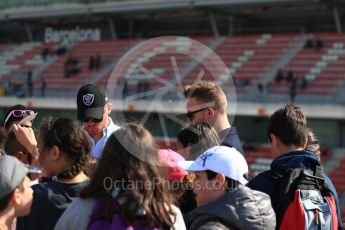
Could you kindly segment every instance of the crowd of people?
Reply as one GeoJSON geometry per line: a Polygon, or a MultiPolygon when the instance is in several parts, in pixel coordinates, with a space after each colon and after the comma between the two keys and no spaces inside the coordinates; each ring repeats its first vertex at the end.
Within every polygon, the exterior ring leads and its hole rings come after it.
{"type": "Polygon", "coordinates": [[[201,81],[184,88],[187,123],[177,134],[177,149],[159,149],[152,134],[141,124],[133,123],[117,124],[110,116],[112,107],[105,88],[94,84],[88,84],[81,87],[77,95],[77,122],[68,118],[47,117],[42,123],[37,134],[31,127],[37,113],[21,105],[14,105],[6,111],[1,129],[3,144],[0,160],[0,229],[177,229],[206,230],[237,229],[342,229],[342,225],[338,197],[331,180],[324,174],[320,160],[320,147],[316,136],[308,127],[306,118],[301,108],[291,104],[284,106],[273,113],[269,120],[267,135],[274,158],[270,170],[249,179],[249,168],[236,128],[230,125],[227,114],[228,108],[227,98],[219,85],[207,81],[201,81]]]}
{"type": "Polygon", "coordinates": [[[319,38],[315,39],[307,39],[307,40],[304,46],[304,49],[309,49],[320,50],[324,48],[324,42],[319,38]]]}
{"type": "Polygon", "coordinates": [[[289,83],[289,92],[290,102],[294,103],[298,88],[304,90],[308,88],[309,83],[305,75],[305,77],[304,77],[300,80],[297,78],[292,70],[290,70],[285,74],[281,69],[276,73],[275,78],[275,82],[279,83],[280,82],[285,81],[289,83]]]}

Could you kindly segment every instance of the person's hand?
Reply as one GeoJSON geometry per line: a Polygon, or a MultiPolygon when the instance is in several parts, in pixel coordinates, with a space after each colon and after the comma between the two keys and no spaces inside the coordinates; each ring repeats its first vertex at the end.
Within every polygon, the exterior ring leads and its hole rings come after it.
{"type": "Polygon", "coordinates": [[[12,129],[19,143],[23,145],[30,153],[34,158],[38,158],[37,143],[33,129],[28,127],[22,127],[22,126],[17,124],[13,124],[12,127],[12,129]]]}

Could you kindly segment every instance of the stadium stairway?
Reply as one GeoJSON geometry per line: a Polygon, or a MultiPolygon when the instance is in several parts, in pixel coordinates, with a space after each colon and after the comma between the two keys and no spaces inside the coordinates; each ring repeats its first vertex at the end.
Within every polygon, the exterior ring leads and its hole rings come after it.
{"type": "MultiPolygon", "coordinates": [[[[31,44],[32,48],[33,49],[27,50],[25,51],[27,52],[22,53],[15,58],[16,59],[10,60],[6,64],[13,65],[19,65],[18,72],[21,74],[26,76],[27,72],[34,69],[38,66],[44,64],[45,61],[43,59],[41,55],[41,52],[46,48],[52,51],[60,44],[57,43],[46,43],[34,42],[30,43],[27,44],[31,44]]],[[[12,72],[11,75],[13,74],[12,72]]]]}
{"type": "MultiPolygon", "coordinates": [[[[343,101],[345,96],[343,90],[345,76],[344,72],[345,68],[344,66],[345,54],[344,43],[345,45],[345,34],[319,33],[311,36],[310,38],[315,40],[320,38],[324,43],[324,47],[321,49],[301,49],[299,52],[284,69],[285,73],[292,69],[294,75],[298,81],[296,102],[307,102],[309,103],[327,101],[343,101]],[[305,77],[308,81],[308,85],[305,89],[301,88],[301,82],[305,77]]],[[[288,99],[289,89],[289,83],[285,81],[275,82],[273,79],[270,85],[270,94],[276,96],[283,95],[288,99]]]]}
{"type": "MultiPolygon", "coordinates": [[[[125,73],[117,73],[126,79],[127,96],[135,96],[137,98],[146,97],[147,99],[151,95],[157,94],[157,91],[166,86],[167,82],[169,82],[176,87],[176,75],[174,67],[174,62],[176,62],[180,78],[183,79],[185,74],[189,69],[193,59],[186,55],[193,45],[191,40],[177,37],[176,39],[168,41],[164,41],[159,45],[151,47],[149,45],[141,48],[146,51],[136,56],[128,68],[125,68],[125,73]],[[138,85],[144,81],[147,87],[145,92],[140,92],[138,85]]],[[[201,36],[197,37],[193,37],[191,38],[207,45],[212,45],[213,37],[207,36],[201,36]]],[[[105,84],[108,80],[110,76],[107,76],[96,83],[105,84]]],[[[168,99],[173,99],[172,94],[167,95],[168,99]]],[[[170,90],[173,91],[177,89],[177,88],[170,90]]],[[[169,91],[168,89],[163,91],[169,91]]],[[[173,93],[176,97],[176,93],[173,93]]]]}
{"type": "Polygon", "coordinates": [[[30,70],[43,63],[43,60],[40,55],[41,51],[46,47],[51,49],[54,44],[49,44],[37,42],[30,42],[28,43],[23,43],[19,45],[15,46],[11,46],[4,50],[0,55],[0,75],[6,76],[11,75],[11,77],[15,77],[18,75],[20,78],[24,74],[26,78],[27,71],[30,70]]]}
{"type": "MultiPolygon", "coordinates": [[[[291,62],[291,61],[303,47],[305,43],[310,37],[310,35],[299,35],[301,36],[292,37],[292,39],[289,43],[289,47],[278,59],[275,65],[268,69],[268,71],[262,74],[261,79],[261,83],[264,87],[262,95],[257,88],[251,91],[250,92],[251,96],[247,95],[245,99],[247,100],[254,101],[279,102],[284,101],[288,101],[288,95],[276,95],[273,97],[269,94],[269,90],[270,84],[274,79],[276,74],[279,70],[284,68],[287,64],[291,62]]],[[[245,98],[241,95],[239,95],[239,99],[245,98]]]]}
{"type": "MultiPolygon", "coordinates": [[[[210,58],[209,53],[207,52],[197,60],[196,59],[192,61],[192,63],[185,69],[186,71],[181,75],[182,83],[185,85],[194,83],[197,79],[200,73],[200,72],[197,73],[197,77],[194,79],[189,79],[188,81],[187,76],[188,76],[193,73],[192,72],[192,71],[196,71],[196,69],[200,69],[202,66],[200,65],[207,65],[207,61],[209,61],[210,60],[205,60],[206,58],[210,58]],[[200,62],[202,63],[204,64],[200,64],[200,62]]],[[[220,38],[216,39],[208,44],[208,48],[210,48],[210,50],[215,50],[224,42],[226,38],[224,37],[218,37],[220,38]]],[[[215,79],[216,81],[219,79],[215,79]]]]}
{"type": "Polygon", "coordinates": [[[38,44],[32,43],[24,43],[18,46],[11,46],[6,49],[1,53],[0,60],[0,74],[2,75],[6,75],[10,74],[13,70],[17,70],[21,67],[18,65],[12,64],[8,64],[7,62],[15,59],[16,57],[21,55],[27,51],[32,49],[38,44]]]}
{"type": "MultiPolygon", "coordinates": [[[[260,35],[247,35],[226,37],[220,45],[215,50],[215,51],[229,68],[229,71],[236,86],[237,94],[240,99],[254,100],[258,97],[253,92],[258,83],[263,83],[270,77],[266,75],[286,53],[290,51],[295,44],[296,40],[301,37],[297,34],[264,34],[260,35]]],[[[198,65],[184,81],[186,84],[194,81],[201,69],[204,69],[202,65],[198,65]]],[[[205,70],[204,79],[219,81],[218,77],[223,75],[223,73],[217,73],[205,70]]],[[[226,85],[227,79],[221,79],[226,85]]]]}
{"type": "MultiPolygon", "coordinates": [[[[33,96],[35,97],[39,97],[41,96],[41,92],[42,76],[43,71],[49,67],[52,64],[59,58],[59,55],[54,55],[56,54],[52,55],[48,55],[45,61],[41,64],[35,67],[32,71],[32,79],[34,83],[34,87],[33,96]]],[[[75,43],[69,43],[71,44],[66,44],[63,46],[67,49],[65,50],[69,50],[72,48],[77,44],[75,43]]],[[[54,96],[53,92],[49,92],[45,95],[52,97],[50,96],[54,96]]],[[[56,44],[53,49],[53,50],[59,47],[62,44],[56,44]]]]}
{"type": "Polygon", "coordinates": [[[46,60],[42,59],[41,52],[46,48],[52,52],[58,45],[58,43],[50,43],[32,42],[27,43],[23,43],[15,47],[11,45],[0,48],[3,51],[0,55],[0,74],[2,81],[6,88],[7,92],[11,95],[23,96],[28,95],[27,85],[27,81],[28,71],[32,71],[32,79],[33,83],[40,74],[41,69],[51,60],[54,55],[47,55],[46,60]]]}
{"type": "MultiPolygon", "coordinates": [[[[111,74],[116,65],[120,60],[123,56],[122,54],[122,56],[118,56],[109,64],[103,68],[97,73],[93,79],[90,79],[90,83],[95,83],[103,85],[107,85],[109,78],[109,77],[111,74]]],[[[142,41],[140,40],[136,40],[138,41],[133,41],[133,42],[132,46],[134,47],[140,43],[142,41]]]]}

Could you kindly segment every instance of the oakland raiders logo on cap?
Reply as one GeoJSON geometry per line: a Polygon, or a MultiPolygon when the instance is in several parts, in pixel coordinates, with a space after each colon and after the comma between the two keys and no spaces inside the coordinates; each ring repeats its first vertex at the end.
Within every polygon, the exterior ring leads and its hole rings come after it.
{"type": "Polygon", "coordinates": [[[88,106],[92,105],[92,104],[94,100],[94,94],[85,94],[87,95],[83,95],[83,101],[86,106],[88,106]]]}

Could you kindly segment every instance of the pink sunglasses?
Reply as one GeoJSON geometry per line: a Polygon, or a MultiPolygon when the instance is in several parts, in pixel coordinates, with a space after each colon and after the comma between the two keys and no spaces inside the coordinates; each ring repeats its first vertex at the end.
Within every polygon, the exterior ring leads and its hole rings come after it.
{"type": "Polygon", "coordinates": [[[30,115],[34,114],[34,111],[30,110],[12,110],[8,115],[5,120],[4,123],[4,127],[11,116],[18,118],[30,116],[30,115]]]}

